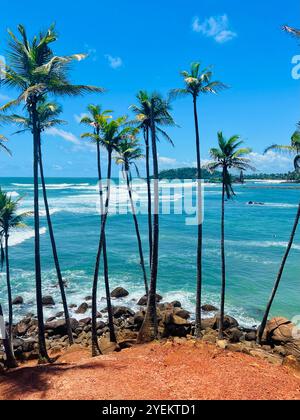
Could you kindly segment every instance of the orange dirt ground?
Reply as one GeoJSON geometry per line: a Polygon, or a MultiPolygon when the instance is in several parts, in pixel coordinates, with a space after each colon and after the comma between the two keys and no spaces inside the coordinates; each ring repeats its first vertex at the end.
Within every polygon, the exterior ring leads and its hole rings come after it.
{"type": "Polygon", "coordinates": [[[0,400],[20,400],[37,399],[58,400],[62,399],[73,400],[160,400],[191,400],[246,399],[250,400],[265,399],[300,399],[300,374],[283,367],[276,366],[244,354],[227,352],[207,344],[191,342],[184,344],[176,344],[172,342],[149,344],[92,359],[87,351],[77,348],[67,351],[53,366],[38,366],[30,364],[0,377],[0,400]]]}

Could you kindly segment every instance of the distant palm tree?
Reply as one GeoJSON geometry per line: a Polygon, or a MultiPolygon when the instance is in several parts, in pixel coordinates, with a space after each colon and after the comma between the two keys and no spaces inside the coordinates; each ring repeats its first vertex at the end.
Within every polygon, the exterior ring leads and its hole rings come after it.
{"type": "Polygon", "coordinates": [[[300,30],[296,29],[286,25],[287,26],[283,26],[283,30],[284,30],[294,36],[298,38],[300,38],[300,30]]]}
{"type": "MultiPolygon", "coordinates": [[[[104,122],[111,118],[112,111],[108,110],[102,111],[101,106],[97,105],[88,105],[88,111],[89,115],[83,117],[79,123],[84,124],[94,129],[92,133],[85,133],[80,136],[83,138],[88,138],[96,145],[97,151],[97,167],[98,175],[99,195],[101,216],[100,231],[104,218],[104,212],[103,185],[101,163],[101,148],[103,144],[101,136],[101,128],[104,122]]],[[[113,313],[111,301],[109,280],[106,236],[104,232],[103,245],[103,254],[104,276],[105,285],[108,316],[111,342],[116,342],[116,338],[113,319],[113,313]]]]}
{"type": "Polygon", "coordinates": [[[200,137],[197,105],[198,97],[202,94],[212,93],[215,94],[226,87],[221,81],[212,81],[213,72],[209,69],[205,69],[201,70],[201,66],[199,62],[193,62],[189,71],[180,72],[184,79],[185,87],[180,89],[173,89],[171,92],[171,97],[186,96],[191,95],[193,99],[193,105],[195,126],[196,140],[197,172],[197,185],[198,207],[198,235],[197,258],[197,281],[196,304],[195,334],[198,339],[201,335],[201,322],[202,281],[203,283],[202,274],[203,237],[203,224],[202,215],[203,211],[202,204],[202,187],[201,182],[202,178],[201,157],[201,152],[200,137]]]}
{"type": "Polygon", "coordinates": [[[139,171],[135,161],[145,158],[139,145],[138,142],[135,138],[136,133],[133,131],[129,139],[124,139],[119,145],[117,149],[117,156],[116,160],[117,164],[122,165],[122,169],[124,176],[126,180],[127,188],[130,201],[133,218],[137,237],[140,260],[140,264],[142,269],[146,295],[148,295],[148,284],[143,251],[142,243],[136,211],[133,199],[131,166],[135,167],[138,177],[139,175],[139,171]]]}
{"type": "Polygon", "coordinates": [[[0,134],[0,148],[5,150],[7,153],[11,155],[11,152],[10,151],[4,143],[7,142],[7,138],[3,135],[0,134]]]}
{"type": "MultiPolygon", "coordinates": [[[[261,343],[271,309],[279,287],[284,271],[287,261],[293,245],[294,241],[300,218],[300,202],[298,208],[298,209],[286,250],[282,260],[276,280],[269,300],[266,309],[261,325],[258,331],[258,337],[257,339],[258,343],[261,343]]],[[[291,139],[291,145],[273,145],[266,149],[265,154],[271,150],[282,152],[287,152],[295,155],[294,161],[294,165],[296,172],[300,173],[300,132],[296,131],[293,135],[291,139]]]]}
{"type": "MultiPolygon", "coordinates": [[[[151,116],[150,95],[145,91],[139,91],[136,97],[138,104],[136,105],[131,105],[130,108],[136,116],[136,120],[129,122],[143,132],[146,152],[145,154],[146,168],[147,195],[148,207],[148,226],[149,248],[149,262],[151,267],[152,255],[152,244],[153,240],[152,236],[153,232],[152,223],[152,200],[151,187],[150,164],[150,145],[151,116]]],[[[169,135],[162,128],[170,123],[168,116],[164,115],[163,111],[160,115],[161,108],[158,108],[154,115],[157,133],[167,140],[172,145],[174,145],[169,135]]]]}
{"type": "Polygon", "coordinates": [[[164,125],[175,125],[174,121],[170,113],[171,108],[169,101],[164,99],[158,93],[152,93],[147,101],[147,106],[150,110],[150,124],[153,164],[154,186],[154,201],[153,224],[153,246],[152,251],[151,274],[146,314],[138,337],[138,342],[142,343],[156,339],[158,333],[158,329],[156,307],[156,299],[158,267],[159,245],[159,168],[158,163],[157,140],[159,134],[157,130],[158,123],[156,118],[159,114],[161,121],[164,121],[164,125]]]}
{"type": "Polygon", "coordinates": [[[5,261],[6,269],[6,278],[7,282],[8,302],[9,320],[8,325],[8,336],[11,343],[12,341],[13,312],[12,297],[12,293],[10,275],[9,248],[9,238],[11,230],[16,228],[25,227],[24,219],[30,214],[28,213],[18,213],[18,209],[20,201],[20,199],[14,201],[9,194],[5,193],[0,190],[0,230],[1,252],[1,265],[2,267],[5,261]]]}
{"type": "Polygon", "coordinates": [[[35,267],[36,293],[39,339],[39,359],[40,363],[51,361],[47,353],[44,330],[44,323],[42,298],[41,260],[40,255],[39,186],[38,176],[39,170],[39,151],[40,137],[37,107],[47,94],[70,96],[77,96],[89,92],[102,92],[104,89],[82,85],[72,85],[68,79],[68,72],[71,62],[82,60],[86,55],[78,54],[62,57],[54,55],[50,45],[58,39],[53,25],[45,32],[29,40],[25,28],[19,24],[18,29],[20,39],[10,31],[9,49],[6,55],[7,64],[2,72],[3,76],[2,84],[17,89],[20,93],[18,97],[0,108],[3,111],[24,102],[32,123],[33,145],[33,167],[34,189],[34,220],[35,242],[35,267]]]}
{"type": "Polygon", "coordinates": [[[103,120],[100,129],[100,136],[102,145],[107,149],[108,158],[107,181],[107,191],[102,222],[99,242],[95,266],[92,294],[92,356],[94,357],[102,353],[98,345],[97,330],[97,291],[100,265],[100,261],[104,243],[106,237],[105,232],[109,210],[111,191],[112,160],[112,154],[117,148],[122,139],[126,138],[131,129],[130,127],[124,127],[128,117],[121,117],[111,121],[103,120]]]}
{"type": "MultiPolygon", "coordinates": [[[[65,121],[61,120],[58,118],[62,111],[62,108],[54,102],[49,102],[45,99],[38,104],[37,108],[38,120],[39,142],[38,148],[39,150],[39,164],[40,172],[44,203],[52,250],[57,276],[59,288],[61,293],[67,331],[70,345],[74,344],[69,312],[65,290],[65,286],[61,271],[58,254],[54,232],[48,200],[46,185],[44,174],[43,163],[41,140],[41,136],[42,132],[55,126],[65,124],[65,121]]],[[[11,115],[0,115],[0,121],[15,124],[21,128],[14,134],[21,134],[27,131],[32,131],[32,121],[30,117],[22,116],[15,114],[11,115]]]]}
{"type": "Polygon", "coordinates": [[[11,369],[16,368],[18,367],[14,354],[11,339],[10,341],[9,336],[5,326],[5,322],[4,320],[2,306],[0,302],[0,338],[2,338],[3,346],[5,351],[6,357],[5,364],[7,368],[11,369]]]}
{"type": "Polygon", "coordinates": [[[232,185],[231,175],[228,170],[233,169],[245,171],[248,169],[253,169],[249,163],[249,159],[245,158],[244,156],[250,153],[252,149],[246,148],[239,148],[243,143],[238,135],[233,136],[227,140],[224,137],[222,132],[218,132],[218,144],[219,148],[213,148],[210,150],[210,154],[213,161],[206,166],[210,171],[214,171],[220,167],[222,170],[222,202],[221,225],[221,248],[222,270],[221,306],[219,328],[219,338],[222,339],[223,337],[224,324],[225,306],[226,280],[225,240],[225,198],[230,199],[235,195],[232,185]]]}

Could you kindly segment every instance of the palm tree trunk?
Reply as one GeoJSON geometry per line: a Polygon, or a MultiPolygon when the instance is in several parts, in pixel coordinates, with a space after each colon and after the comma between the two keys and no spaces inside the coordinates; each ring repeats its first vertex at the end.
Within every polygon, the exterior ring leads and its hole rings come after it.
{"type": "Polygon", "coordinates": [[[278,288],[280,284],[287,260],[293,245],[295,236],[299,222],[300,218],[300,204],[299,204],[297,213],[291,234],[286,251],[283,258],[275,284],[271,294],[271,296],[267,306],[266,311],[264,315],[263,320],[258,332],[258,343],[260,344],[262,340],[263,334],[265,330],[269,315],[275,298],[277,293],[278,288]]]}
{"type": "Polygon", "coordinates": [[[156,307],[157,273],[158,275],[158,259],[159,237],[159,181],[158,160],[156,142],[156,130],[153,113],[153,103],[151,109],[151,123],[152,145],[153,163],[154,185],[154,203],[153,226],[153,246],[152,253],[151,274],[147,308],[145,318],[138,337],[138,342],[140,343],[153,341],[157,338],[158,332],[158,327],[156,307]]]}
{"type": "Polygon", "coordinates": [[[2,306],[0,303],[0,330],[1,334],[6,357],[5,366],[9,369],[17,368],[18,367],[13,351],[13,345],[6,330],[5,324],[3,316],[2,306]]]}
{"type": "Polygon", "coordinates": [[[44,318],[43,314],[42,293],[41,263],[40,252],[40,234],[39,230],[40,226],[39,213],[39,170],[39,133],[37,111],[36,106],[36,102],[32,101],[30,110],[32,115],[33,141],[33,167],[34,189],[34,221],[35,243],[35,270],[36,292],[37,315],[38,319],[38,329],[39,351],[39,363],[51,362],[47,352],[45,338],[44,318]]]}
{"type": "Polygon", "coordinates": [[[9,236],[7,232],[5,232],[5,250],[6,270],[7,289],[8,295],[8,305],[9,315],[8,332],[8,336],[11,343],[12,341],[12,335],[13,315],[12,294],[10,278],[9,254],[8,249],[8,240],[9,236]]]}
{"type": "Polygon", "coordinates": [[[140,259],[140,263],[142,270],[145,287],[146,294],[147,296],[149,291],[148,286],[147,276],[146,272],[144,258],[142,244],[139,227],[137,218],[134,204],[132,194],[132,190],[130,182],[129,173],[130,169],[126,168],[125,172],[128,192],[131,205],[132,213],[135,227],[138,244],[139,253],[140,259]]]}
{"type": "Polygon", "coordinates": [[[148,216],[148,224],[149,246],[149,260],[150,266],[151,268],[152,258],[153,240],[152,235],[153,231],[152,230],[152,198],[151,189],[150,168],[150,155],[149,134],[149,128],[148,126],[145,130],[145,135],[146,157],[146,174],[147,184],[148,216]]]}
{"type": "MultiPolygon", "coordinates": [[[[106,235],[104,231],[103,244],[103,258],[104,272],[104,276],[106,295],[107,307],[108,315],[108,319],[110,334],[110,342],[116,342],[116,338],[113,320],[113,313],[111,301],[109,280],[108,267],[108,261],[106,239],[106,235]]],[[[99,192],[100,199],[101,221],[101,229],[104,217],[103,187],[101,165],[100,145],[97,141],[97,168],[98,172],[99,192]]]]}
{"type": "Polygon", "coordinates": [[[225,302],[226,280],[226,271],[225,248],[225,178],[225,170],[223,170],[223,174],[222,197],[222,202],[221,225],[221,253],[222,275],[221,298],[220,320],[219,323],[219,339],[223,339],[224,320],[225,310],[225,302]]]}
{"type": "Polygon", "coordinates": [[[201,334],[201,329],[202,319],[201,315],[202,295],[202,259],[203,241],[202,208],[202,187],[201,183],[202,179],[201,154],[200,143],[199,126],[198,119],[197,102],[197,98],[195,95],[193,99],[196,140],[197,167],[197,199],[198,221],[198,231],[197,235],[198,239],[197,250],[197,272],[196,301],[195,334],[196,338],[200,338],[201,334]]]}
{"type": "Polygon", "coordinates": [[[97,322],[96,320],[97,314],[97,291],[100,263],[101,255],[104,243],[105,235],[105,231],[108,214],[110,200],[111,180],[112,156],[112,151],[113,150],[109,149],[108,154],[108,167],[107,184],[108,182],[107,194],[104,212],[100,235],[100,239],[97,254],[95,268],[93,284],[92,297],[92,356],[94,357],[102,353],[98,345],[97,330],[96,326],[97,322]]]}
{"type": "Polygon", "coordinates": [[[44,175],[42,154],[41,145],[41,138],[39,138],[39,162],[40,172],[43,194],[44,203],[46,212],[47,221],[49,232],[52,249],[53,256],[57,275],[58,282],[61,294],[64,312],[67,331],[70,345],[73,345],[74,343],[68,307],[65,290],[64,283],[61,272],[57,250],[53,227],[49,207],[47,195],[46,185],[44,175]]]}

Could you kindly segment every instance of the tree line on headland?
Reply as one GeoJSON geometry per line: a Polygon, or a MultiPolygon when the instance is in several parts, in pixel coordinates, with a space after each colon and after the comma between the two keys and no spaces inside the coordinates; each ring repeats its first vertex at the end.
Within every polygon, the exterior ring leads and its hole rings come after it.
{"type": "MultiPolygon", "coordinates": [[[[99,219],[99,238],[95,261],[94,275],[91,283],[92,295],[92,356],[101,354],[97,333],[97,293],[100,273],[103,273],[106,295],[110,341],[116,341],[110,289],[109,268],[107,256],[108,244],[106,240],[106,230],[110,207],[112,166],[114,162],[121,166],[126,183],[135,228],[142,275],[147,299],[146,314],[138,336],[138,343],[148,342],[158,338],[157,301],[160,231],[159,196],[159,178],[158,140],[164,139],[174,146],[166,128],[176,126],[172,114],[171,101],[184,95],[191,98],[193,123],[195,127],[196,169],[185,169],[185,175],[196,180],[199,220],[197,231],[197,266],[195,284],[195,298],[196,304],[194,334],[199,340],[202,334],[203,256],[202,191],[203,175],[212,176],[221,180],[222,186],[221,215],[221,309],[219,317],[219,338],[223,337],[226,289],[225,217],[227,200],[232,199],[235,194],[231,171],[242,173],[253,169],[249,157],[251,149],[244,146],[240,136],[236,135],[226,138],[222,132],[218,131],[216,146],[210,149],[211,162],[203,167],[202,162],[198,103],[202,95],[218,93],[227,88],[224,83],[213,80],[212,68],[202,68],[199,62],[194,62],[189,70],[181,72],[184,87],[172,90],[167,99],[155,92],[151,93],[141,90],[136,97],[136,103],[130,107],[133,117],[123,116],[113,118],[111,110],[104,110],[98,105],[90,104],[81,122],[88,129],[81,137],[95,144],[96,160],[95,170],[99,180],[99,201],[101,212],[99,219]],[[145,256],[133,199],[132,169],[138,169],[137,162],[141,159],[145,159],[148,205],[148,240],[149,256],[145,256]],[[108,167],[104,177],[102,169],[102,152],[107,155],[108,167]],[[145,156],[139,141],[142,136],[145,149],[145,156]],[[146,258],[149,262],[149,271],[145,263],[146,258]]],[[[3,65],[1,85],[18,92],[17,97],[0,108],[0,122],[17,127],[17,133],[31,132],[33,141],[33,162],[34,206],[32,214],[34,221],[35,286],[38,329],[39,363],[53,362],[47,353],[43,308],[42,269],[40,247],[40,203],[39,186],[42,185],[43,201],[45,206],[52,253],[63,304],[65,321],[70,345],[74,344],[64,283],[48,199],[43,164],[42,141],[44,131],[64,123],[60,118],[62,108],[55,102],[55,98],[81,96],[91,93],[102,94],[104,89],[96,86],[72,84],[69,75],[72,62],[84,60],[85,54],[61,56],[56,55],[52,46],[58,40],[54,26],[29,40],[25,27],[18,25],[18,36],[9,30],[7,63],[3,65]],[[15,113],[14,109],[19,109],[21,114],[15,113]]],[[[7,293],[9,313],[8,321],[3,328],[2,339],[6,354],[7,367],[16,367],[12,343],[13,316],[9,256],[9,235],[12,228],[23,225],[28,215],[18,213],[19,201],[15,201],[6,193],[0,192],[0,219],[1,261],[6,267],[7,293]]],[[[294,239],[300,216],[300,203],[290,238],[263,321],[257,339],[261,339],[294,239]]],[[[298,129],[292,136],[291,144],[287,146],[274,145],[267,149],[293,152],[295,171],[300,169],[300,133],[298,129]]],[[[0,144],[5,152],[9,152],[5,136],[0,136],[0,144]]],[[[285,26],[286,31],[298,37],[300,32],[285,26]]],[[[3,309],[0,303],[0,317],[3,309]]]]}

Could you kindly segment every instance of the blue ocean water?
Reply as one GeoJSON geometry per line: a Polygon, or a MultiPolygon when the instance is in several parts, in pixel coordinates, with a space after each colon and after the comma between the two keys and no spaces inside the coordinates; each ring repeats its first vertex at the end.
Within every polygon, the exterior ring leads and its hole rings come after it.
{"type": "MultiPolygon", "coordinates": [[[[272,288],[291,230],[299,200],[300,190],[287,188],[286,184],[254,181],[235,186],[236,198],[226,204],[226,237],[227,277],[226,311],[245,325],[251,326],[259,323],[272,288]],[[248,205],[248,201],[263,202],[265,205],[248,205]]],[[[49,200],[63,275],[67,282],[67,296],[69,304],[80,304],[91,292],[92,279],[99,233],[98,197],[95,179],[55,179],[47,179],[49,200]]],[[[179,180],[172,195],[168,196],[168,182],[161,182],[162,204],[165,214],[169,204],[172,211],[160,217],[160,240],[158,289],[166,301],[180,300],[185,308],[194,311],[197,231],[196,226],[187,223],[187,214],[174,210],[177,204],[183,201],[179,180]]],[[[125,213],[127,194],[124,186],[116,187],[123,214],[111,214],[107,225],[107,239],[111,287],[124,286],[131,294],[120,302],[135,308],[136,300],[144,294],[143,281],[140,268],[134,227],[131,214],[125,213]]],[[[204,241],[204,303],[219,305],[221,275],[220,270],[220,220],[221,190],[220,185],[206,184],[205,190],[204,241]]],[[[13,296],[22,295],[26,303],[21,307],[14,307],[17,319],[28,312],[35,312],[34,266],[32,218],[28,218],[28,228],[13,232],[10,238],[10,250],[13,296]]],[[[292,318],[300,313],[300,238],[298,233],[273,309],[273,314],[292,318]]],[[[56,283],[56,278],[48,235],[44,208],[41,201],[41,246],[43,281],[43,293],[53,295],[57,304],[53,309],[45,308],[45,318],[60,311],[62,307],[56,283]]],[[[1,178],[0,183],[3,190],[11,193],[13,197],[22,197],[20,212],[33,209],[33,187],[31,179],[1,178]]],[[[148,265],[147,226],[147,215],[141,214],[139,218],[146,260],[148,265]]],[[[5,274],[0,273],[0,299],[6,311],[6,293],[5,274]]],[[[146,206],[146,189],[137,182],[136,186],[140,197],[139,206],[146,206]]],[[[102,276],[99,282],[99,308],[106,306],[102,276]]],[[[190,206],[195,202],[189,183],[185,192],[185,197],[190,206]]]]}

